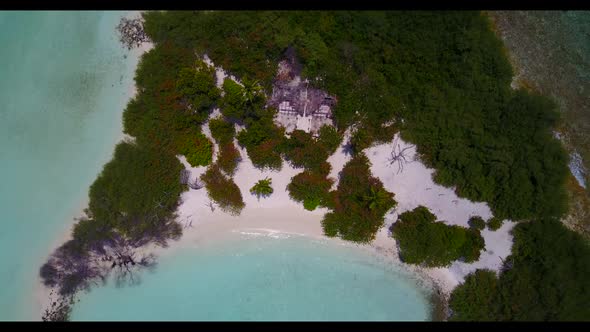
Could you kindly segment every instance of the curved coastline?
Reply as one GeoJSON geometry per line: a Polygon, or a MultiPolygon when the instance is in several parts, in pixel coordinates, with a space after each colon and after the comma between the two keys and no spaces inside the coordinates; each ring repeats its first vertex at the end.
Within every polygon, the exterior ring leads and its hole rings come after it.
{"type": "MultiPolygon", "coordinates": [[[[128,85],[123,87],[124,91],[123,106],[118,112],[119,126],[118,130],[114,133],[115,137],[113,146],[109,147],[110,151],[106,159],[102,163],[99,170],[112,158],[113,148],[119,142],[127,138],[122,129],[122,114],[125,106],[137,93],[135,81],[133,77],[142,55],[150,50],[154,45],[149,42],[144,42],[139,46],[125,51],[125,58],[130,64],[130,69],[131,79],[128,85]]],[[[89,202],[87,189],[85,189],[86,193],[82,199],[78,202],[77,207],[68,214],[72,217],[67,219],[68,222],[65,230],[52,240],[51,244],[47,249],[47,253],[49,254],[62,244],[71,238],[71,228],[82,214],[89,202]]],[[[51,290],[42,284],[41,277],[37,274],[35,283],[32,290],[32,295],[34,299],[34,306],[30,308],[30,316],[36,320],[42,315],[43,311],[51,302],[51,290]]],[[[137,18],[141,16],[142,11],[130,11],[121,16],[130,19],[137,18]]],[[[115,27],[112,25],[112,34],[117,39],[115,27]]],[[[47,257],[43,257],[40,263],[43,263],[47,257]]],[[[125,48],[117,41],[122,50],[125,48]]],[[[92,180],[93,182],[96,177],[95,175],[92,180]]]]}
{"type": "Polygon", "coordinates": [[[231,234],[255,238],[268,237],[279,240],[292,237],[304,237],[355,250],[369,255],[382,264],[402,273],[406,277],[414,281],[421,292],[428,293],[431,313],[431,320],[437,321],[446,320],[446,301],[454,285],[455,281],[449,273],[443,269],[422,269],[416,266],[405,264],[400,260],[397,254],[398,249],[394,239],[390,237],[389,232],[384,228],[377,235],[375,240],[369,244],[361,244],[325,236],[320,223],[323,215],[311,213],[300,207],[285,205],[280,207],[266,208],[245,208],[238,220],[234,217],[221,213],[210,216],[184,233],[182,239],[175,243],[169,248],[161,250],[158,255],[160,259],[173,254],[176,250],[189,249],[197,249],[201,246],[223,242],[231,234]],[[435,310],[442,307],[443,312],[435,310]]]}
{"type": "Polygon", "coordinates": [[[4,65],[1,72],[0,90],[4,104],[0,111],[2,146],[0,157],[3,167],[2,187],[0,191],[0,209],[3,213],[4,226],[1,243],[3,267],[0,271],[0,278],[5,289],[2,293],[0,319],[9,321],[39,320],[36,301],[39,269],[46,259],[48,254],[67,234],[74,217],[78,217],[87,204],[88,188],[104,164],[111,158],[112,147],[119,138],[122,129],[121,114],[127,100],[127,87],[133,84],[134,63],[137,59],[121,48],[113,27],[126,12],[5,12],[0,14],[0,24],[4,28],[0,38],[5,46],[1,52],[4,65]]]}
{"type": "Polygon", "coordinates": [[[413,320],[426,321],[430,320],[428,289],[419,286],[414,277],[392,264],[355,247],[337,244],[332,241],[287,233],[247,229],[245,231],[217,233],[217,237],[211,241],[194,243],[194,247],[179,248],[170,257],[160,257],[157,270],[140,276],[141,284],[136,287],[126,287],[118,289],[112,285],[99,289],[85,297],[73,308],[72,321],[99,320],[149,320],[214,320],[242,321],[359,320],[413,320]],[[151,303],[152,299],[161,299],[164,304],[151,303]],[[108,307],[110,301],[117,303],[116,308],[108,307]],[[107,306],[101,313],[94,309],[107,306]]]}

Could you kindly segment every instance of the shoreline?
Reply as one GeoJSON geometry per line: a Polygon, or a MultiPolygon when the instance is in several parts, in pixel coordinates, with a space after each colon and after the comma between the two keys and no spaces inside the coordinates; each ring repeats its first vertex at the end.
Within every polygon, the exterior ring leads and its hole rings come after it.
{"type": "MultiPolygon", "coordinates": [[[[49,247],[47,255],[40,260],[41,264],[45,263],[54,250],[67,241],[71,239],[71,231],[78,218],[84,215],[84,209],[87,208],[89,201],[87,189],[85,196],[79,203],[70,215],[71,217],[64,226],[65,231],[57,235],[49,247]]],[[[137,95],[137,89],[134,77],[138,65],[142,55],[154,47],[152,42],[144,42],[138,47],[133,48],[127,52],[126,59],[132,59],[135,63],[133,70],[131,72],[132,77],[129,85],[125,89],[126,94],[124,95],[125,105],[137,95]]],[[[44,310],[48,307],[53,299],[50,296],[52,290],[44,286],[40,277],[37,273],[35,285],[32,291],[34,299],[34,307],[32,308],[31,317],[36,317],[40,320],[44,310]]],[[[115,145],[126,139],[127,135],[122,130],[116,134],[115,145]]],[[[141,15],[141,11],[132,11],[123,16],[130,19],[141,15]]],[[[94,177],[95,180],[104,165],[112,159],[112,154],[101,166],[99,172],[94,177]]],[[[120,120],[122,123],[122,116],[124,109],[121,112],[120,120]]],[[[120,48],[124,48],[122,44],[120,48]]]]}
{"type": "Polygon", "coordinates": [[[179,240],[172,242],[165,248],[151,245],[141,248],[141,252],[148,252],[156,255],[158,261],[168,259],[181,252],[205,249],[210,249],[227,244],[227,241],[238,241],[235,236],[244,236],[249,238],[270,237],[279,240],[292,237],[303,237],[324,242],[330,245],[352,248],[372,257],[385,266],[400,272],[415,283],[421,293],[425,294],[425,300],[428,304],[429,318],[434,321],[441,321],[447,318],[440,313],[442,308],[446,312],[446,304],[453,284],[442,269],[425,269],[403,263],[398,257],[395,240],[390,237],[386,229],[382,229],[377,235],[375,240],[369,244],[359,244],[343,240],[339,238],[332,238],[325,236],[320,222],[324,215],[304,210],[302,206],[298,207],[284,205],[284,206],[268,208],[246,207],[238,217],[217,210],[213,213],[203,206],[203,219],[191,228],[185,228],[182,236],[179,240]]]}

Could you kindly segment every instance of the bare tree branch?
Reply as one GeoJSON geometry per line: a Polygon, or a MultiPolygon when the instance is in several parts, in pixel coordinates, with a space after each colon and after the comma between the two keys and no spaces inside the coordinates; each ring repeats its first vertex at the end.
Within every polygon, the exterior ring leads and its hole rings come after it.
{"type": "Polygon", "coordinates": [[[394,145],[391,151],[391,155],[388,159],[389,166],[397,164],[398,169],[396,174],[403,172],[405,164],[413,162],[415,160],[409,160],[406,152],[411,149],[415,147],[412,145],[408,145],[402,149],[397,139],[394,141],[394,145]]]}

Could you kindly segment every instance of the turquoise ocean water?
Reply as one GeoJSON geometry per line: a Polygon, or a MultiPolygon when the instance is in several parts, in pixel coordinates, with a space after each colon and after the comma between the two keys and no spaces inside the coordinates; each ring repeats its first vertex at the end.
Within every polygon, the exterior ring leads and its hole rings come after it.
{"type": "Polygon", "coordinates": [[[104,164],[110,159],[114,146],[122,131],[121,115],[137,61],[132,56],[124,57],[128,52],[120,46],[114,29],[123,12],[0,12],[0,132],[0,276],[0,320],[40,320],[39,316],[33,316],[34,300],[33,294],[38,278],[38,270],[54,246],[58,245],[63,234],[68,231],[86,203],[88,188],[104,164]]]}
{"type": "Polygon", "coordinates": [[[317,320],[421,321],[430,319],[429,310],[428,291],[407,273],[402,272],[393,264],[360,249],[300,236],[286,238],[248,237],[238,234],[230,234],[215,243],[184,249],[162,258],[154,273],[143,273],[140,285],[117,288],[112,281],[107,286],[93,290],[89,294],[81,296],[72,313],[72,320],[151,320],[197,320],[264,321],[317,320]]]}

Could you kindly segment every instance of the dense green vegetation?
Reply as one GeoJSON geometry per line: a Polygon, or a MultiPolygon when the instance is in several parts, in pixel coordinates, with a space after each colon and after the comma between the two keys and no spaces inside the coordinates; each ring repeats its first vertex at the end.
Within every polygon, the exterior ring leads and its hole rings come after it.
{"type": "Polygon", "coordinates": [[[220,169],[224,171],[227,175],[232,176],[235,174],[238,165],[242,158],[239,151],[238,151],[233,142],[224,144],[220,148],[220,153],[216,162],[220,169]]]}
{"type": "Polygon", "coordinates": [[[241,123],[245,122],[249,124],[261,118],[264,114],[264,107],[266,100],[262,87],[255,81],[249,79],[245,76],[240,84],[229,78],[226,78],[223,83],[223,89],[225,93],[221,100],[221,112],[228,118],[241,123]]]}
{"type": "Polygon", "coordinates": [[[136,83],[139,93],[134,99],[130,101],[123,115],[124,125],[124,132],[136,138],[138,144],[152,147],[174,153],[178,153],[178,143],[183,142],[184,136],[194,137],[195,128],[200,128],[202,117],[189,112],[182,103],[180,95],[176,90],[177,73],[194,61],[194,56],[185,53],[190,51],[180,48],[175,48],[168,46],[157,46],[142,56],[136,74],[136,83]]]}
{"type": "MultiPolygon", "coordinates": [[[[131,237],[141,234],[148,229],[158,225],[148,222],[152,215],[158,214],[160,218],[169,218],[176,207],[179,194],[186,189],[178,180],[178,175],[183,166],[174,156],[158,154],[158,151],[128,143],[121,143],[115,148],[114,159],[106,164],[101,173],[90,188],[87,215],[93,222],[102,224],[131,237]]],[[[82,234],[81,229],[74,227],[74,234],[82,234]]]]}
{"type": "Polygon", "coordinates": [[[325,125],[320,128],[318,135],[319,134],[318,140],[319,144],[323,146],[326,150],[328,155],[334,154],[342,142],[343,138],[342,134],[338,132],[338,130],[331,126],[325,125]]]}
{"type": "Polygon", "coordinates": [[[466,281],[453,292],[450,301],[450,305],[453,312],[452,320],[513,320],[544,321],[553,320],[590,321],[590,287],[588,281],[590,274],[590,245],[579,234],[569,231],[558,220],[542,219],[519,224],[514,229],[514,242],[512,255],[505,260],[504,270],[498,279],[493,273],[480,271],[467,277],[466,281]]]}
{"type": "Polygon", "coordinates": [[[468,221],[470,228],[480,231],[486,228],[486,223],[481,216],[472,216],[468,221]]]}
{"type": "MultiPolygon", "coordinates": [[[[550,128],[555,123],[557,116],[553,111],[554,105],[544,98],[519,91],[512,94],[504,105],[497,105],[503,112],[496,111],[495,117],[489,125],[495,125],[498,130],[487,142],[483,139],[490,130],[482,125],[481,139],[471,141],[478,148],[466,147],[461,151],[446,151],[440,154],[438,160],[430,159],[437,170],[436,180],[445,185],[458,185],[459,194],[478,200],[489,201],[497,217],[520,219],[538,216],[558,216],[565,212],[566,204],[563,184],[567,171],[565,164],[567,157],[558,141],[552,137],[550,128]],[[453,170],[448,167],[441,167],[436,164],[440,165],[458,163],[464,167],[462,171],[453,170]],[[483,161],[474,163],[474,159],[483,161]],[[465,174],[474,174],[472,177],[465,174]]],[[[487,112],[481,118],[491,116],[487,112]]],[[[429,142],[433,143],[437,141],[430,138],[429,142]]]]}
{"type": "Polygon", "coordinates": [[[234,124],[229,122],[222,118],[209,119],[209,127],[212,137],[215,139],[219,146],[220,151],[216,163],[220,169],[230,176],[233,176],[241,159],[241,154],[234,145],[233,141],[235,134],[235,128],[234,124]]]}
{"type": "Polygon", "coordinates": [[[334,113],[338,127],[343,128],[353,123],[361,124],[352,144],[355,153],[379,139],[381,135],[390,136],[393,131],[383,130],[382,125],[390,120],[405,120],[399,126],[405,139],[416,144],[425,161],[437,170],[436,180],[447,186],[456,186],[460,195],[475,200],[489,202],[496,216],[518,220],[537,216],[560,215],[566,207],[563,186],[567,172],[565,152],[550,132],[557,119],[553,103],[544,97],[510,89],[512,70],[502,50],[501,43],[490,29],[488,19],[478,12],[238,12],[170,12],[146,13],[146,29],[155,40],[193,46],[199,53],[207,52],[214,62],[222,65],[239,77],[255,77],[268,91],[276,68],[276,63],[287,46],[292,45],[303,62],[303,75],[339,99],[334,113]]]}
{"type": "Polygon", "coordinates": [[[209,120],[209,128],[211,132],[212,137],[216,140],[219,145],[223,145],[232,142],[235,135],[235,126],[231,123],[222,118],[214,118],[209,120]]]}
{"type": "Polygon", "coordinates": [[[396,202],[393,198],[393,194],[385,191],[380,180],[372,176],[370,170],[370,162],[364,154],[359,153],[345,165],[341,173],[337,191],[332,194],[332,212],[327,213],[322,221],[322,225],[326,236],[339,236],[343,239],[363,243],[367,243],[373,240],[378,230],[383,226],[385,213],[395,206],[396,202]]]}
{"type": "Polygon", "coordinates": [[[449,304],[453,311],[452,320],[465,321],[491,321],[493,316],[492,309],[494,298],[498,290],[498,280],[495,271],[478,269],[473,273],[467,276],[464,282],[453,291],[449,300],[449,304]]]}
{"type": "Polygon", "coordinates": [[[502,226],[503,222],[503,219],[498,217],[493,217],[487,221],[487,226],[489,230],[494,231],[498,230],[502,226]]]}
{"type": "Polygon", "coordinates": [[[399,215],[397,222],[392,225],[391,230],[400,247],[399,255],[402,261],[411,264],[422,264],[429,267],[437,267],[448,266],[454,261],[460,259],[465,262],[473,262],[478,260],[481,252],[485,247],[484,241],[478,230],[469,229],[455,225],[447,225],[443,222],[435,222],[437,217],[424,206],[420,206],[411,211],[407,211],[399,215]]]}
{"type": "Polygon", "coordinates": [[[272,187],[272,179],[268,178],[267,178],[259,180],[250,190],[250,193],[257,196],[258,200],[261,197],[265,197],[265,198],[271,195],[274,191],[272,187]]]}
{"type": "Polygon", "coordinates": [[[297,202],[302,202],[305,209],[312,210],[319,206],[329,206],[331,197],[330,194],[330,190],[334,181],[330,178],[326,178],[327,173],[329,173],[329,164],[325,163],[328,168],[328,172],[324,174],[307,170],[294,176],[291,180],[287,187],[290,197],[297,202]]]}
{"type": "Polygon", "coordinates": [[[304,168],[305,171],[294,176],[287,187],[290,196],[294,201],[302,202],[305,209],[312,210],[319,206],[332,208],[333,204],[333,194],[329,192],[335,179],[327,178],[332,166],[325,160],[337,149],[343,137],[337,132],[335,128],[328,126],[323,126],[320,130],[320,136],[317,140],[310,134],[300,130],[294,130],[288,139],[284,139],[280,149],[285,159],[295,168],[304,168]]]}
{"type": "Polygon", "coordinates": [[[217,203],[223,211],[235,215],[239,215],[245,206],[240,189],[231,178],[226,177],[221,171],[219,167],[215,164],[210,166],[205,173],[200,178],[205,182],[205,186],[209,197],[217,203]]]}
{"type": "Polygon", "coordinates": [[[254,166],[263,169],[281,170],[282,166],[282,160],[280,152],[280,147],[284,139],[284,129],[274,125],[272,118],[265,117],[253,123],[244,130],[240,131],[237,136],[239,144],[245,147],[248,155],[254,166]]]}
{"type": "Polygon", "coordinates": [[[182,101],[192,113],[197,115],[201,122],[206,120],[210,109],[218,100],[220,96],[220,92],[215,83],[215,69],[207,66],[202,60],[197,60],[194,67],[187,67],[180,70],[176,84],[176,89],[180,95],[182,101]]]}
{"type": "Polygon", "coordinates": [[[187,135],[180,137],[178,145],[178,152],[185,156],[190,165],[194,167],[201,166],[206,166],[210,164],[212,160],[213,150],[213,146],[210,140],[203,134],[197,131],[192,137],[187,135]]]}
{"type": "Polygon", "coordinates": [[[236,120],[243,120],[244,114],[242,107],[245,104],[244,91],[243,87],[241,85],[230,78],[225,78],[223,85],[224,95],[221,101],[221,111],[223,115],[229,118],[236,120]]]}
{"type": "Polygon", "coordinates": [[[284,152],[285,159],[295,168],[304,168],[311,171],[320,172],[320,169],[330,155],[330,151],[322,144],[314,139],[312,135],[302,130],[294,130],[288,139],[285,139],[281,148],[284,152]]]}

